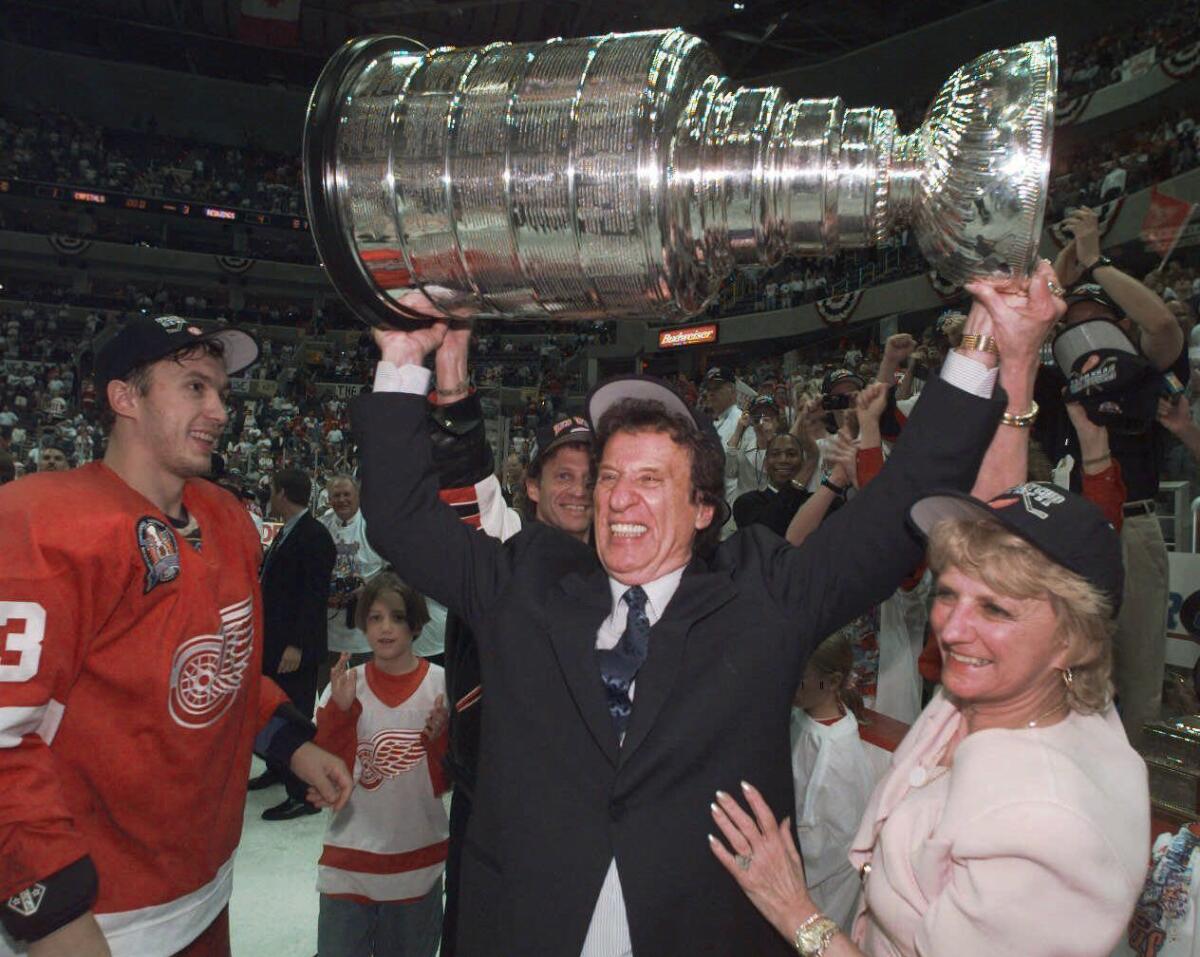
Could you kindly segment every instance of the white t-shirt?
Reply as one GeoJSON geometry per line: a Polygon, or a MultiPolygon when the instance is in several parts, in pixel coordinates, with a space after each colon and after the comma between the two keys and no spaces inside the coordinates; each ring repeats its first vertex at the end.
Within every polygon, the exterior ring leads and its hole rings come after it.
{"type": "MultiPolygon", "coordinates": [[[[347,523],[343,523],[333,511],[319,517],[319,521],[328,529],[335,543],[336,557],[331,579],[331,594],[342,594],[359,587],[382,569],[386,563],[371,547],[367,540],[365,521],[360,509],[347,523]]],[[[367,653],[371,649],[364,632],[347,624],[347,609],[329,607],[327,611],[327,635],[329,652],[367,653]]]]}

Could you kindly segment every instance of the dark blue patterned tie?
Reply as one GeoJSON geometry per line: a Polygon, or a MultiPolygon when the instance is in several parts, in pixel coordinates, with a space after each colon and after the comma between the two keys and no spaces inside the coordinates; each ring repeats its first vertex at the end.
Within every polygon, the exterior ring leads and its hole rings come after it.
{"type": "Polygon", "coordinates": [[[624,734],[632,708],[630,688],[647,656],[650,625],[646,611],[647,595],[641,586],[634,585],[621,596],[628,606],[627,625],[618,643],[613,649],[597,651],[602,679],[605,689],[608,708],[618,737],[624,734]]]}

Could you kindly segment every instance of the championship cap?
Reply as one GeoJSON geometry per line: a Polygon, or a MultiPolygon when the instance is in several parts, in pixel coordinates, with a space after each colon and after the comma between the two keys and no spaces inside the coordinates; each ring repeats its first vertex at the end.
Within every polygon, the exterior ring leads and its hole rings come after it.
{"type": "Polygon", "coordinates": [[[587,397],[585,409],[593,430],[597,429],[602,416],[616,403],[626,399],[634,399],[655,401],[663,405],[668,412],[685,420],[700,434],[715,433],[712,423],[701,416],[685,402],[683,398],[664,381],[648,375],[631,374],[614,377],[594,387],[587,397]]]}
{"type": "Polygon", "coordinates": [[[841,382],[852,381],[859,390],[865,389],[866,382],[862,377],[848,369],[840,368],[830,370],[824,377],[822,385],[822,394],[827,395],[831,394],[833,388],[841,382]]]}
{"type": "Polygon", "coordinates": [[[911,522],[927,538],[936,525],[945,520],[991,520],[1032,545],[1053,561],[1083,578],[1103,593],[1111,601],[1114,617],[1121,604],[1124,578],[1121,543],[1117,532],[1094,504],[1082,496],[1048,483],[1031,482],[1007,490],[986,502],[959,491],[936,492],[917,501],[910,509],[911,522]]]}
{"type": "Polygon", "coordinates": [[[221,342],[224,348],[223,359],[226,373],[231,375],[246,369],[258,359],[259,348],[255,339],[243,330],[223,328],[207,332],[188,320],[178,316],[168,315],[155,317],[140,316],[127,322],[98,347],[94,365],[94,383],[98,395],[103,395],[110,380],[123,378],[136,368],[156,361],[177,351],[208,341],[221,342]]]}
{"type": "MultiPolygon", "coordinates": [[[[691,426],[695,434],[702,436],[718,450],[724,460],[725,450],[712,421],[689,406],[682,397],[663,381],[648,375],[630,374],[615,377],[599,384],[589,393],[585,405],[586,413],[594,431],[598,431],[598,427],[605,413],[616,404],[627,399],[654,401],[662,405],[666,411],[691,426]]],[[[722,498],[713,522],[717,526],[725,525],[732,513],[728,503],[722,498]]]]}
{"type": "Polygon", "coordinates": [[[537,462],[542,460],[559,447],[570,443],[592,445],[594,434],[585,418],[578,416],[559,416],[556,421],[541,426],[536,430],[535,441],[536,448],[531,462],[537,462]]]}

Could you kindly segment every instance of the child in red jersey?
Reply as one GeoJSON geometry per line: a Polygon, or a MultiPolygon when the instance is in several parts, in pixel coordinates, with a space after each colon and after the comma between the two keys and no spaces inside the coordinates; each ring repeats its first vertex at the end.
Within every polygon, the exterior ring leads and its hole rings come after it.
{"type": "Polygon", "coordinates": [[[442,764],[447,742],[443,669],[413,654],[413,642],[429,618],[424,598],[391,572],[381,572],[369,581],[357,605],[356,623],[366,634],[374,659],[351,669],[345,653],[334,668],[317,714],[318,740],[352,764],[356,786],[346,807],[332,816],[318,870],[319,911],[318,946],[321,957],[367,957],[371,954],[402,954],[406,957],[433,957],[437,950],[442,925],[442,876],[447,849],[448,822],[441,796],[448,788],[442,764]]]}

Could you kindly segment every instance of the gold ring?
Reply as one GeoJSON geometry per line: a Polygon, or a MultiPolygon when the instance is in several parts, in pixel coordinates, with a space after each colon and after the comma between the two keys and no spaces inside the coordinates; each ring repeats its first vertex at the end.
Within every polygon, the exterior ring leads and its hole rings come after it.
{"type": "Polygon", "coordinates": [[[1065,297],[1066,289],[1056,281],[1051,279],[1047,281],[1048,288],[1052,295],[1061,298],[1065,297]]]}

